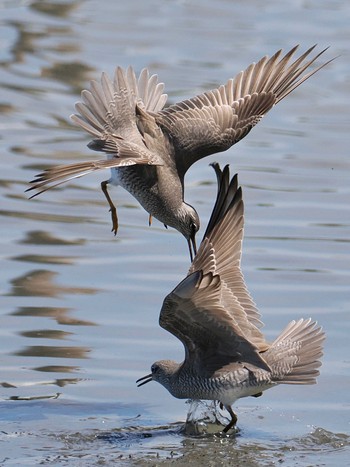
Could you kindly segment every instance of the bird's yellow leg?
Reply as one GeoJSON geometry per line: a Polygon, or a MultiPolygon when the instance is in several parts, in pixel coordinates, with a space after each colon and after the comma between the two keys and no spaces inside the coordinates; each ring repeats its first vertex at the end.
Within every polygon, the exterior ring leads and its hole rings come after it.
{"type": "Polygon", "coordinates": [[[116,235],[118,230],[118,219],[117,212],[116,208],[111,199],[107,190],[108,180],[101,182],[101,188],[105,196],[110,207],[111,216],[112,220],[112,233],[113,231],[115,236],[116,235]]]}

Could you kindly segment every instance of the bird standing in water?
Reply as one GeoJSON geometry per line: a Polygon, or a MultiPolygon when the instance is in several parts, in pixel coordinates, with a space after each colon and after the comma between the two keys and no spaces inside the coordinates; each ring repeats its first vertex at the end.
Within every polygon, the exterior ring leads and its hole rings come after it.
{"type": "Polygon", "coordinates": [[[218,180],[218,190],[217,199],[206,232],[186,278],[165,298],[160,314],[160,325],[179,339],[185,347],[185,358],[182,363],[166,360],[155,362],[151,368],[151,373],[137,380],[138,386],[154,381],[160,382],[175,398],[198,400],[215,400],[230,413],[231,419],[222,432],[228,432],[237,422],[237,418],[231,407],[237,399],[248,396],[260,396],[266,390],[280,384],[315,384],[321,364],[319,360],[323,353],[324,333],[315,321],[301,319],[297,321],[291,321],[273,343],[267,342],[261,331],[260,315],[247,289],[240,265],[241,260],[244,220],[242,193],[235,176],[229,182],[229,169],[227,165],[222,172],[217,164],[213,164],[218,180]]]}
{"type": "Polygon", "coordinates": [[[137,80],[133,70],[130,66],[126,71],[118,67],[112,80],[103,72],[100,84],[92,80],[90,90],[83,90],[81,94],[82,101],[76,104],[77,114],[72,115],[73,121],[95,138],[88,145],[90,149],[105,152],[108,159],[83,162],[52,167],[37,175],[28,191],[37,190],[33,197],[54,186],[97,170],[111,168],[111,178],[100,183],[110,207],[112,218],[112,230],[116,235],[118,228],[117,212],[107,190],[107,184],[120,185],[136,198],[149,214],[149,223],[153,215],[166,226],[170,226],[182,233],[188,242],[191,260],[196,252],[195,236],[200,226],[199,217],[195,209],[184,201],[184,177],[190,166],[203,157],[226,150],[246,136],[249,132],[271,108],[329,62],[307,71],[326,49],[311,57],[315,45],[292,62],[292,58],[299,46],[295,46],[283,57],[281,49],[270,58],[266,56],[218,88],[164,108],[168,96],[163,93],[164,85],[159,83],[156,75],[150,76],[148,70],[144,69],[137,80]]]}

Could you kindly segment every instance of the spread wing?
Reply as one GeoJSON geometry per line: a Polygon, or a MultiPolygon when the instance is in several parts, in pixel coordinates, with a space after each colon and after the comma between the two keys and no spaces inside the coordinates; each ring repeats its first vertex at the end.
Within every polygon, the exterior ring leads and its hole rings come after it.
{"type": "Polygon", "coordinates": [[[164,130],[169,133],[174,144],[176,161],[179,172],[183,176],[190,166],[199,159],[214,153],[224,151],[246,136],[249,132],[271,108],[326,64],[320,66],[307,72],[306,71],[327,48],[311,58],[309,56],[316,46],[312,47],[291,63],[292,57],[299,46],[295,46],[283,58],[281,49],[270,58],[265,56],[257,63],[252,64],[234,78],[218,88],[168,107],[158,113],[157,121],[164,130]]]}
{"type": "Polygon", "coordinates": [[[260,319],[260,314],[247,288],[241,268],[241,260],[244,229],[244,206],[241,189],[238,185],[237,174],[230,180],[229,166],[227,165],[222,172],[218,164],[212,164],[217,175],[218,189],[216,202],[200,247],[189,271],[202,270],[206,273],[210,272],[220,276],[222,287],[221,300],[225,308],[229,310],[240,328],[243,335],[258,347],[260,351],[266,350],[269,346],[260,330],[262,323],[260,319]]]}
{"type": "Polygon", "coordinates": [[[260,315],[246,287],[240,265],[244,223],[242,194],[235,175],[230,182],[229,169],[227,165],[222,172],[218,164],[214,164],[218,180],[218,189],[217,198],[205,235],[187,276],[165,299],[160,315],[160,325],[179,338],[184,344],[186,351],[186,361],[205,368],[209,375],[234,363],[243,361],[264,369],[269,368],[259,353],[268,350],[269,346],[260,330],[261,325],[260,315]]]}
{"type": "Polygon", "coordinates": [[[91,149],[107,153],[109,160],[86,161],[79,163],[58,166],[50,168],[37,175],[28,191],[33,190],[40,190],[34,196],[69,180],[82,176],[97,170],[139,164],[162,165],[162,159],[147,147],[147,135],[143,128],[146,124],[160,131],[151,114],[162,109],[168,96],[163,93],[164,85],[159,83],[156,75],[150,76],[146,68],[141,72],[138,81],[131,66],[125,71],[119,67],[115,70],[113,81],[103,72],[100,83],[92,80],[90,90],[83,90],[81,94],[82,101],[76,104],[76,109],[78,113],[71,116],[73,121],[95,138],[89,145],[91,149]],[[140,121],[144,123],[140,128],[140,121]]]}
{"type": "Polygon", "coordinates": [[[93,136],[99,139],[112,142],[114,138],[121,138],[142,144],[142,136],[137,125],[136,107],[151,113],[159,111],[163,108],[167,99],[167,95],[163,94],[164,84],[159,82],[156,74],[150,77],[147,69],[142,69],[138,81],[132,67],[128,67],[125,72],[121,67],[117,67],[112,81],[106,73],[102,73],[101,82],[91,81],[91,89],[82,91],[81,95],[82,101],[76,104],[76,109],[78,113],[71,116],[72,120],[93,136]]]}
{"type": "Polygon", "coordinates": [[[259,350],[241,334],[240,329],[232,315],[221,303],[221,283],[219,275],[205,274],[200,271],[196,271],[188,276],[165,298],[159,320],[161,326],[181,340],[185,348],[185,365],[193,366],[208,377],[236,363],[244,362],[269,371],[269,367],[259,354],[259,350]]]}

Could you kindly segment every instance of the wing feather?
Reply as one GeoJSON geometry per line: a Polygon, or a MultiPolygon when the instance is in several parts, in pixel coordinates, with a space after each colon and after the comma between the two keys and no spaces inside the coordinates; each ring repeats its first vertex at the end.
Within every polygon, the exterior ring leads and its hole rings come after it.
{"type": "Polygon", "coordinates": [[[221,287],[220,276],[211,274],[204,274],[199,270],[187,276],[165,299],[160,314],[160,325],[181,340],[184,344],[187,362],[195,366],[209,377],[226,366],[236,362],[244,361],[262,369],[269,370],[270,368],[259,354],[258,348],[245,338],[231,313],[220,303],[221,287]]]}
{"type": "Polygon", "coordinates": [[[258,347],[261,351],[266,350],[269,346],[260,330],[262,323],[260,319],[260,314],[247,288],[241,268],[241,259],[244,228],[244,207],[241,189],[238,185],[237,174],[231,180],[228,165],[221,171],[219,164],[213,164],[217,176],[218,188],[217,199],[202,242],[188,274],[200,269],[205,273],[219,274],[222,284],[222,295],[221,300],[235,317],[243,335],[258,347]]]}
{"type": "Polygon", "coordinates": [[[151,124],[154,120],[151,114],[162,109],[166,101],[167,96],[163,93],[164,85],[159,83],[156,74],[150,77],[147,70],[142,70],[138,80],[131,66],[125,72],[122,68],[117,67],[112,81],[106,73],[102,73],[100,82],[91,81],[89,90],[83,90],[81,94],[81,102],[76,103],[75,108],[77,113],[70,116],[74,122],[95,138],[89,145],[91,149],[107,153],[110,158],[106,161],[97,160],[52,167],[39,174],[31,182],[32,186],[26,191],[39,190],[32,197],[72,179],[83,176],[94,171],[99,170],[137,164],[162,165],[163,161],[159,155],[148,149],[145,139],[138,126],[138,117],[137,110],[138,106],[144,110],[143,119],[149,112],[151,124]]]}
{"type": "Polygon", "coordinates": [[[311,76],[325,66],[329,61],[305,73],[327,49],[323,50],[308,60],[316,46],[311,47],[292,63],[291,60],[299,46],[295,46],[282,57],[282,49],[277,52],[270,58],[265,56],[257,63],[253,63],[244,70],[228,81],[225,85],[170,106],[158,112],[156,119],[159,124],[170,136],[174,144],[176,161],[179,172],[183,176],[191,165],[199,159],[213,153],[224,151],[244,137],[261,119],[270,109],[311,76]],[[230,114],[237,117],[230,119],[230,114]]]}
{"type": "Polygon", "coordinates": [[[269,367],[260,354],[270,347],[259,329],[262,325],[259,313],[247,289],[240,266],[244,221],[244,209],[241,190],[235,175],[231,180],[228,165],[222,172],[218,164],[213,164],[218,182],[217,199],[202,242],[186,278],[165,298],[160,315],[160,325],[181,340],[184,345],[186,354],[185,365],[194,365],[197,371],[203,372],[209,376],[242,361],[268,371],[269,367]]]}

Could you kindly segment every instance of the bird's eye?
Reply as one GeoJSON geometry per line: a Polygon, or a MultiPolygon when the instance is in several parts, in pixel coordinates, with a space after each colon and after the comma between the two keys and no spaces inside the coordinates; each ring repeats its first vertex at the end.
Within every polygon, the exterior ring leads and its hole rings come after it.
{"type": "Polygon", "coordinates": [[[154,364],[151,366],[151,370],[152,374],[156,373],[157,372],[159,367],[157,366],[159,365],[154,364]]]}
{"type": "Polygon", "coordinates": [[[196,223],[192,222],[190,226],[192,232],[195,233],[197,232],[198,228],[196,223]]]}

